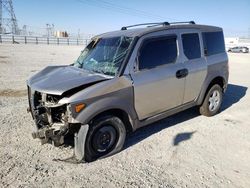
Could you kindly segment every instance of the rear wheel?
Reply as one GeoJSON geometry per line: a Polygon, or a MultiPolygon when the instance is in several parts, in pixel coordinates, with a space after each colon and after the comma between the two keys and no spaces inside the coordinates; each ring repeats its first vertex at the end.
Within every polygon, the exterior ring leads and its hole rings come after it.
{"type": "Polygon", "coordinates": [[[93,121],[90,125],[85,144],[85,159],[88,163],[89,162],[93,161],[101,157],[108,156],[118,152],[121,150],[125,141],[126,134],[126,130],[124,125],[122,121],[117,117],[113,116],[104,116],[93,121]]]}
{"type": "Polygon", "coordinates": [[[209,90],[199,110],[202,115],[208,116],[212,116],[218,113],[220,109],[222,101],[222,89],[218,84],[214,84],[209,90]]]}

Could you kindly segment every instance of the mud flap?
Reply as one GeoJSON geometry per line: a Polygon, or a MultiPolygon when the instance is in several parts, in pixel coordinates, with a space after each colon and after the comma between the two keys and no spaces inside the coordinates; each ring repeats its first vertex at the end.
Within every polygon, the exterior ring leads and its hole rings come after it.
{"type": "Polygon", "coordinates": [[[86,125],[82,125],[78,133],[75,133],[74,142],[74,146],[75,144],[74,150],[75,158],[79,161],[84,161],[84,157],[85,145],[86,137],[89,129],[89,125],[87,123],[86,125]]]}

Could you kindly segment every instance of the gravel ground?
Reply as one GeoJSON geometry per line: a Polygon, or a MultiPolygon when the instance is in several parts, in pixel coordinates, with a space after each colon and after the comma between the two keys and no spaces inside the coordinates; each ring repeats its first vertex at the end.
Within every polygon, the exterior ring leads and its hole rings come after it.
{"type": "Polygon", "coordinates": [[[250,84],[250,54],[229,54],[230,64],[230,83],[225,95],[221,113],[213,117],[209,118],[199,115],[196,109],[190,109],[156,123],[143,128],[128,136],[124,150],[117,154],[107,158],[90,163],[76,164],[69,163],[54,159],[64,159],[72,156],[73,151],[71,147],[56,148],[51,145],[40,145],[39,140],[33,140],[31,136],[34,124],[30,114],[25,112],[28,105],[25,82],[28,77],[48,65],[61,64],[70,64],[79,54],[82,47],[72,46],[0,45],[0,179],[0,187],[246,187],[250,187],[250,101],[249,88],[250,84]]]}

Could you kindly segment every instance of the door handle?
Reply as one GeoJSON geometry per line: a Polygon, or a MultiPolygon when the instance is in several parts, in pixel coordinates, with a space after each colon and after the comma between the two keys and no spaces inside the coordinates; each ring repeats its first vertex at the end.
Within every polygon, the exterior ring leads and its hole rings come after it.
{"type": "Polygon", "coordinates": [[[178,79],[186,77],[188,74],[188,69],[184,68],[185,69],[181,69],[176,72],[176,78],[178,78],[178,79]]]}

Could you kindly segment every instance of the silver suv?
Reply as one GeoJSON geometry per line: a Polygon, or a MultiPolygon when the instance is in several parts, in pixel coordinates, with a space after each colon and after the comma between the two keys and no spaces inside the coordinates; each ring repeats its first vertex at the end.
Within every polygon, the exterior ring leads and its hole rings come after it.
{"type": "Polygon", "coordinates": [[[27,82],[28,87],[29,105],[28,109],[31,113],[36,125],[36,131],[32,133],[33,137],[41,139],[42,143],[52,143],[56,146],[64,144],[66,137],[74,139],[74,151],[76,159],[80,161],[91,161],[111,155],[121,150],[125,141],[126,134],[139,128],[194,106],[198,106],[200,113],[206,116],[212,116],[218,113],[222,102],[222,98],[228,84],[228,59],[225,48],[222,28],[196,24],[192,21],[179,23],[159,23],[141,24],[124,27],[121,30],[102,34],[94,37],[73,64],[62,66],[49,66],[30,78],[27,82]],[[148,27],[129,29],[127,28],[145,25],[148,27]]]}
{"type": "Polygon", "coordinates": [[[243,53],[249,53],[249,48],[247,47],[241,46],[237,46],[235,47],[230,48],[229,47],[228,52],[243,53]]]}

